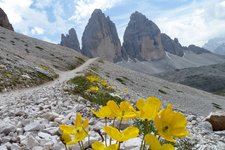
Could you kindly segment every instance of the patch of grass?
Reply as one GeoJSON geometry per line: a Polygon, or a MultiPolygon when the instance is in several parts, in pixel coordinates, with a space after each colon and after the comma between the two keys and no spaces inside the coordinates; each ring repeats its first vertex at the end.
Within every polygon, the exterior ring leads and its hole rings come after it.
{"type": "Polygon", "coordinates": [[[210,103],[214,106],[213,107],[221,110],[222,109],[220,105],[215,103],[210,103]]]}
{"type": "Polygon", "coordinates": [[[99,84],[98,84],[91,82],[86,78],[88,74],[84,76],[78,76],[74,78],[67,82],[70,84],[74,85],[75,86],[71,89],[69,89],[65,90],[71,94],[79,95],[92,102],[97,104],[104,105],[110,100],[113,100],[119,103],[120,102],[123,100],[121,98],[117,96],[112,96],[110,93],[113,91],[104,87],[99,84]],[[98,92],[94,93],[88,93],[87,90],[93,86],[98,86],[99,88],[98,92]]]}
{"type": "Polygon", "coordinates": [[[175,90],[179,93],[183,93],[183,91],[177,90],[175,90]]]}
{"type": "Polygon", "coordinates": [[[126,85],[125,81],[121,78],[116,78],[117,81],[124,85],[126,85]]]}
{"type": "Polygon", "coordinates": [[[25,49],[26,53],[30,53],[30,52],[27,48],[25,49]]]}
{"type": "Polygon", "coordinates": [[[39,46],[36,46],[34,47],[42,51],[43,50],[45,50],[43,48],[39,46]]]}
{"type": "Polygon", "coordinates": [[[167,94],[168,93],[160,89],[157,91],[163,94],[167,94]]]}
{"type": "MultiPolygon", "coordinates": [[[[144,132],[144,127],[145,121],[141,120],[137,120],[139,119],[135,120],[134,121],[133,125],[139,129],[141,134],[145,133],[144,132]]],[[[156,133],[157,132],[154,126],[153,120],[152,122],[151,120],[148,124],[147,131],[147,133],[154,132],[152,133],[156,133]]]]}
{"type": "Polygon", "coordinates": [[[214,93],[214,94],[222,96],[225,96],[225,89],[223,90],[219,90],[215,92],[214,93]]]}
{"type": "Polygon", "coordinates": [[[102,60],[98,60],[98,62],[103,64],[105,62],[102,60]]]}
{"type": "Polygon", "coordinates": [[[96,73],[99,69],[98,65],[94,64],[95,65],[91,65],[90,68],[92,71],[96,71],[96,73]]]}

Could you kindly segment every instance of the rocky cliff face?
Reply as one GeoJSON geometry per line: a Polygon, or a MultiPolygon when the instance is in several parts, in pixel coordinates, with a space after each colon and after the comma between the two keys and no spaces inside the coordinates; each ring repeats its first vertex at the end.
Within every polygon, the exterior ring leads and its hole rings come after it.
{"type": "Polygon", "coordinates": [[[101,57],[112,62],[115,62],[121,60],[121,45],[117,32],[115,25],[110,19],[110,18],[105,16],[100,9],[96,9],[92,14],[86,27],[83,34],[82,41],[82,53],[87,56],[90,57],[101,57]]]}
{"type": "Polygon", "coordinates": [[[199,47],[195,45],[190,45],[185,49],[191,51],[197,54],[207,53],[211,53],[211,52],[203,48],[199,47]]]}
{"type": "Polygon", "coordinates": [[[63,33],[61,36],[61,41],[60,45],[70,48],[71,48],[77,51],[80,51],[80,46],[77,36],[76,32],[74,28],[72,28],[69,30],[69,34],[66,35],[66,37],[63,33]]]}
{"type": "Polygon", "coordinates": [[[14,30],[8,19],[8,18],[5,12],[0,8],[0,26],[10,30],[14,31],[14,30]]]}
{"type": "Polygon", "coordinates": [[[162,44],[164,48],[164,50],[175,55],[180,56],[182,57],[184,54],[182,45],[180,44],[177,38],[176,38],[173,40],[167,35],[163,33],[161,35],[162,44]]]}
{"type": "Polygon", "coordinates": [[[125,31],[124,37],[124,41],[122,51],[123,57],[124,59],[128,59],[128,57],[132,59],[145,60],[157,60],[162,58],[165,56],[165,52],[161,41],[161,34],[160,30],[157,26],[156,24],[149,20],[142,14],[138,12],[136,12],[131,15],[130,20],[128,26],[125,31]]]}

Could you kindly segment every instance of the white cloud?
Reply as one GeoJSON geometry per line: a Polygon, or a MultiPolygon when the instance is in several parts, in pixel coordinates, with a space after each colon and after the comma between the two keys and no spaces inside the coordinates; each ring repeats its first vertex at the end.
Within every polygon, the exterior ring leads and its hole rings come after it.
{"type": "Polygon", "coordinates": [[[80,22],[83,19],[89,17],[94,10],[94,9],[98,8],[96,9],[102,9],[104,11],[111,8],[123,0],[75,0],[75,11],[74,15],[69,19],[80,22]]]}
{"type": "Polygon", "coordinates": [[[35,35],[40,35],[44,34],[45,30],[44,32],[44,29],[37,27],[33,27],[35,28],[31,29],[31,33],[35,35]]]}
{"type": "Polygon", "coordinates": [[[39,8],[43,8],[47,6],[47,3],[50,3],[51,0],[42,0],[38,3],[34,3],[34,1],[32,0],[17,0],[19,1],[11,0],[0,0],[0,5],[7,14],[10,21],[13,25],[15,31],[24,34],[40,38],[38,35],[46,34],[49,38],[56,37],[60,38],[60,34],[64,32],[69,28],[72,26],[68,21],[63,19],[61,16],[62,12],[63,14],[63,9],[62,9],[60,4],[59,3],[60,0],[55,0],[55,1],[51,3],[51,7],[55,10],[54,16],[55,14],[55,20],[51,23],[48,18],[47,11],[44,9],[36,9],[30,6],[37,4],[36,5],[38,4],[39,8]],[[45,6],[44,2],[47,2],[45,6]]]}
{"type": "Polygon", "coordinates": [[[195,1],[189,5],[186,6],[169,12],[163,12],[166,13],[156,19],[156,22],[159,26],[162,32],[166,33],[173,38],[178,37],[181,43],[185,45],[194,44],[201,46],[205,43],[210,39],[216,37],[216,36],[225,35],[225,30],[224,26],[225,22],[225,8],[223,5],[225,1],[217,0],[209,0],[205,1],[201,1],[197,3],[196,1],[195,1]]]}

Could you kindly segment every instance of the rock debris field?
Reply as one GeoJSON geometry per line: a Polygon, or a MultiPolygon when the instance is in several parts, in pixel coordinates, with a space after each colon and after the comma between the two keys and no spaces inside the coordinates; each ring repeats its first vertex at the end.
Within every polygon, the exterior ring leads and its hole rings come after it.
{"type": "MultiPolygon", "coordinates": [[[[0,94],[1,107],[0,105],[0,150],[62,150],[66,149],[60,138],[59,124],[73,124],[76,114],[79,112],[84,116],[90,118],[90,128],[100,129],[105,124],[97,119],[91,114],[90,109],[97,106],[79,96],[73,95],[69,95],[64,89],[70,88],[66,82],[71,78],[83,72],[91,64],[97,60],[95,59],[91,59],[76,69],[69,72],[64,72],[63,77],[59,76],[59,79],[48,84],[31,89],[26,89],[9,93],[0,94]]],[[[201,150],[225,150],[225,131],[221,131],[213,132],[211,124],[204,121],[205,116],[191,114],[184,112],[187,117],[188,123],[188,130],[191,134],[186,140],[192,145],[192,149],[201,150]]],[[[139,149],[141,139],[135,138],[122,144],[122,149],[127,150],[134,149],[139,149]]],[[[91,131],[91,141],[99,140],[102,138],[96,133],[91,131]]],[[[77,145],[73,146],[69,146],[68,149],[74,150],[79,149],[77,145]]],[[[124,122],[124,126],[130,123],[124,122]]],[[[88,146],[87,141],[84,145],[88,146]]]]}

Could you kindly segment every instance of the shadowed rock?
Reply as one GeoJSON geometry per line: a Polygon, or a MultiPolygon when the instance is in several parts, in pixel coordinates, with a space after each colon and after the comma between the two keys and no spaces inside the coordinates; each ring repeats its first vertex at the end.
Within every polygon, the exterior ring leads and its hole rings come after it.
{"type": "Polygon", "coordinates": [[[177,38],[176,38],[173,40],[167,35],[163,33],[162,32],[161,37],[162,43],[165,51],[166,51],[173,54],[178,56],[182,56],[184,55],[183,48],[179,42],[177,38]]]}
{"type": "Polygon", "coordinates": [[[74,28],[72,28],[69,30],[69,34],[66,35],[66,37],[63,33],[61,36],[61,41],[60,45],[70,48],[71,48],[77,51],[80,51],[80,47],[76,32],[74,28]]]}
{"type": "Polygon", "coordinates": [[[5,12],[0,8],[0,26],[10,30],[14,31],[14,30],[8,19],[8,18],[5,12]]]}

